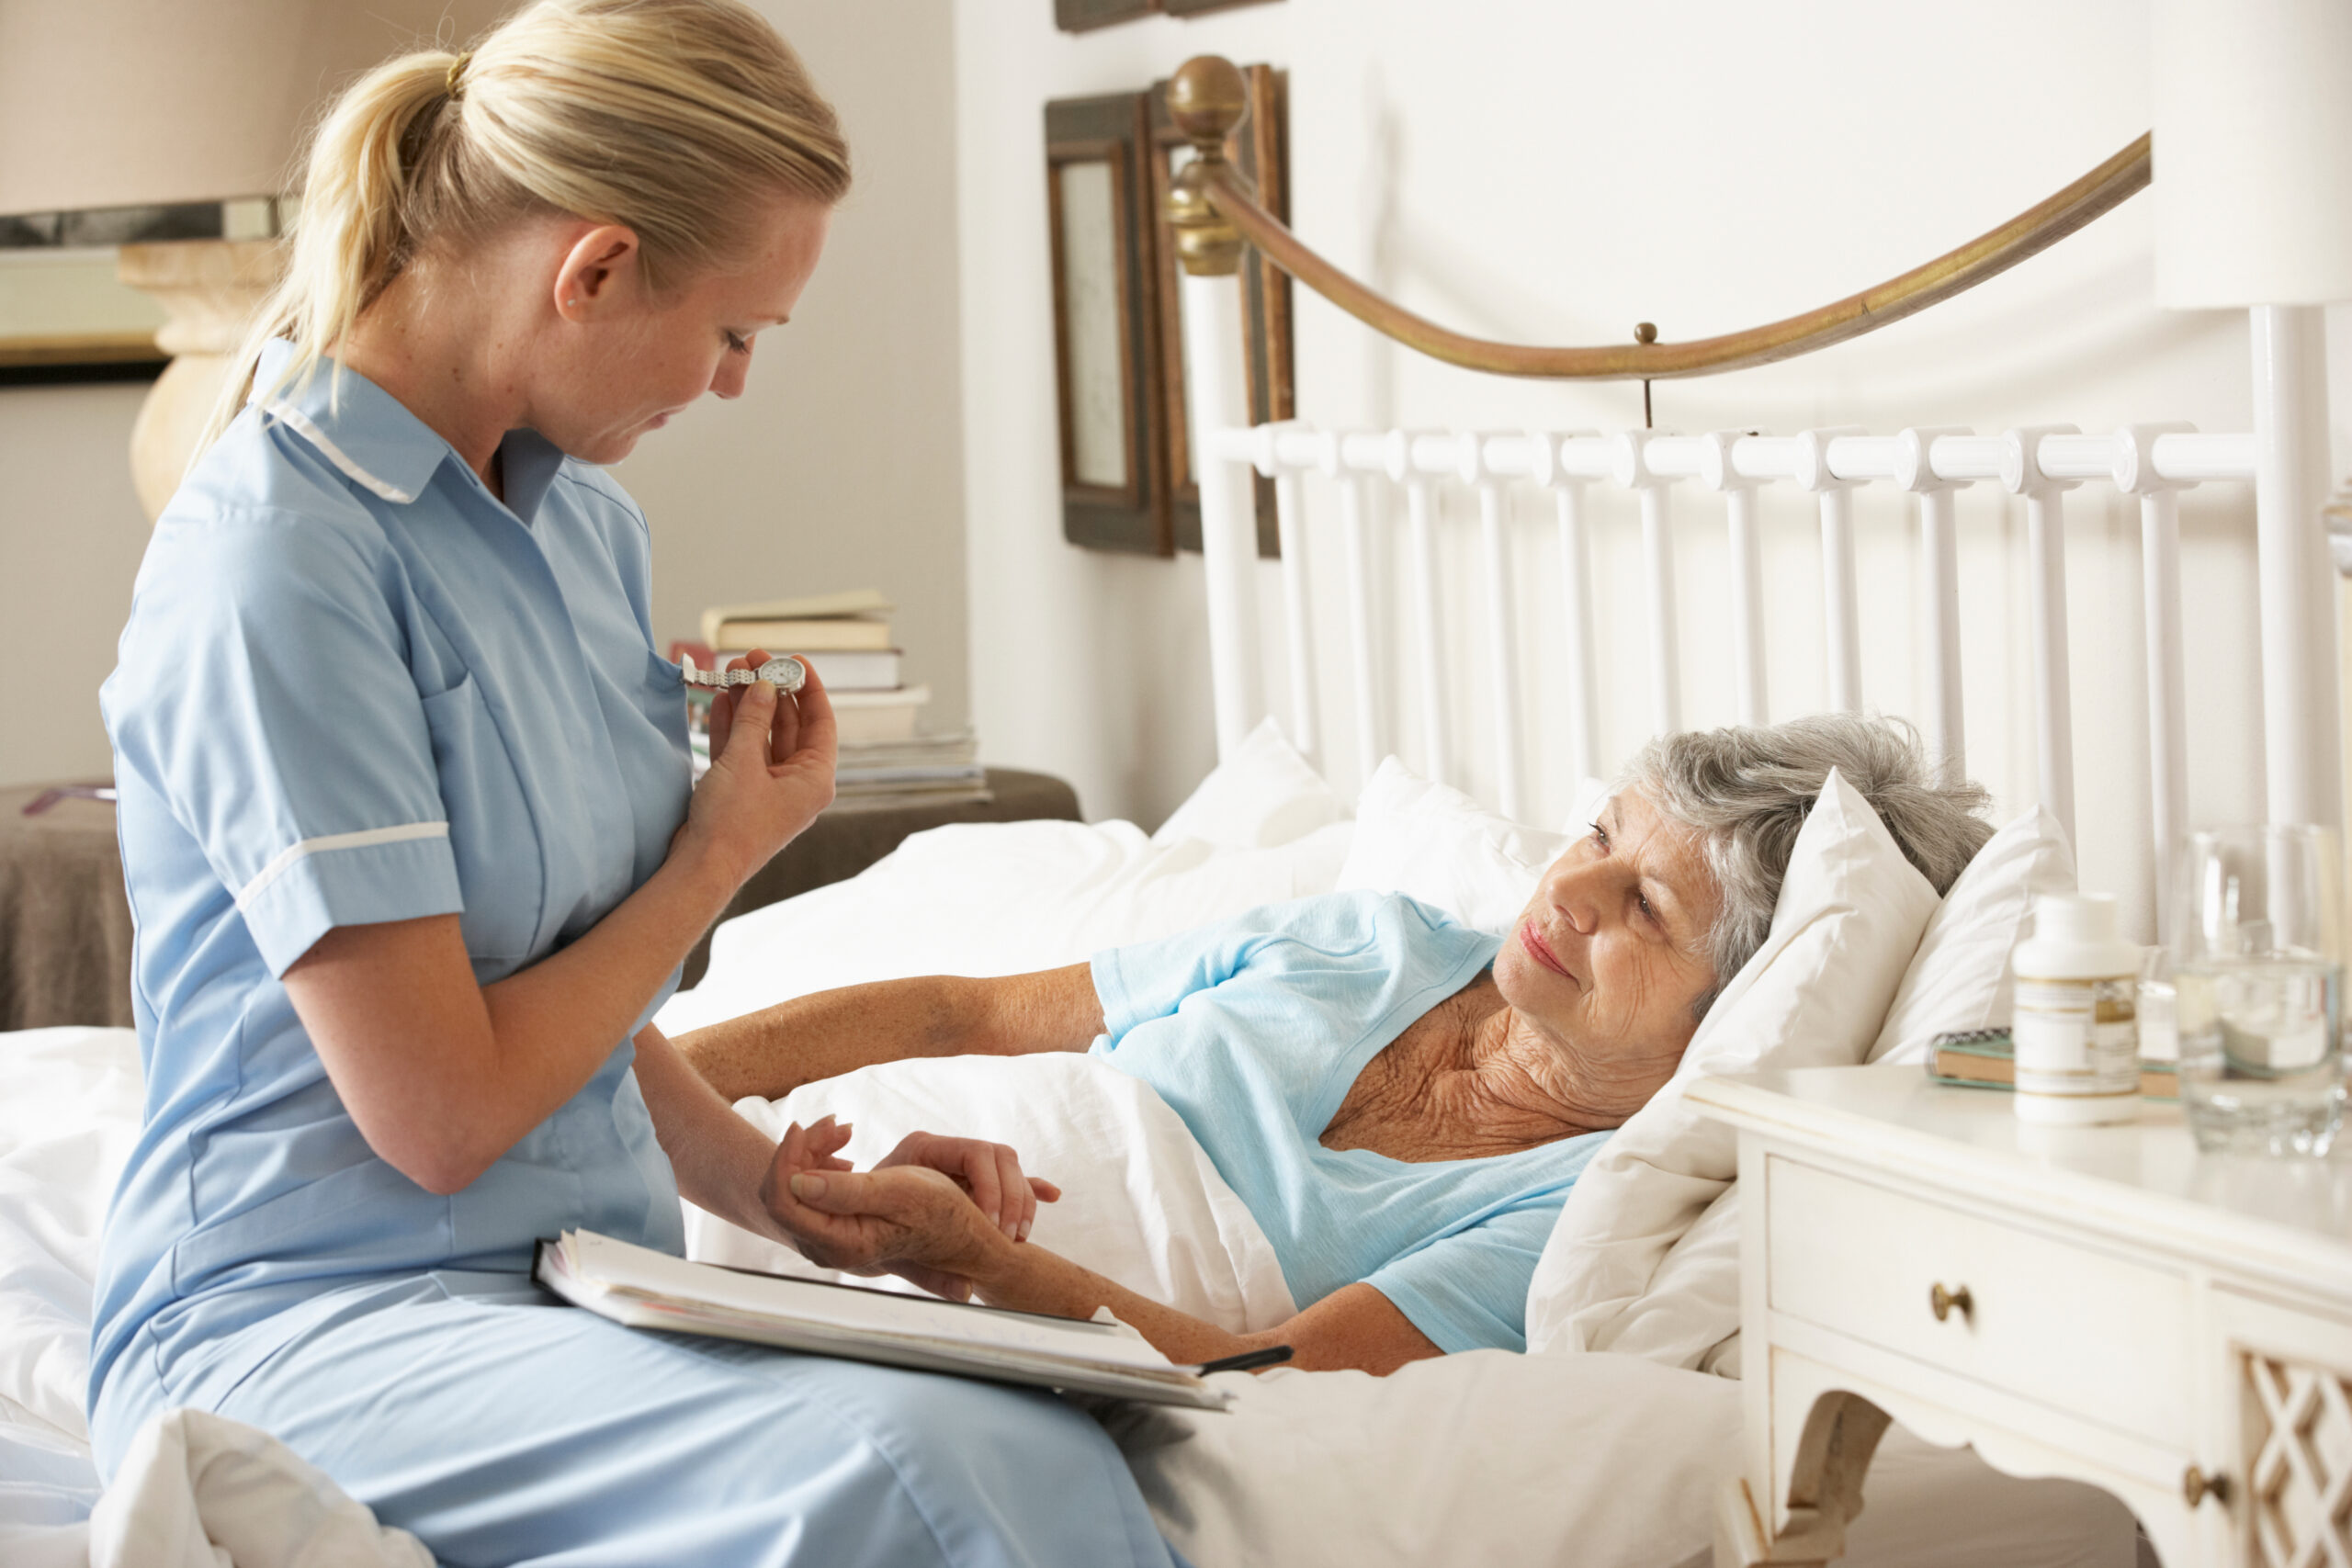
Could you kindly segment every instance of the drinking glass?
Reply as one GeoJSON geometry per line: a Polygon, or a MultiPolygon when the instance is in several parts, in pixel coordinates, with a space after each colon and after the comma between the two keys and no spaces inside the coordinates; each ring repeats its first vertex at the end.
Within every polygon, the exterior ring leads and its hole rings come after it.
{"type": "Polygon", "coordinates": [[[2341,1123],[2346,1096],[2341,1034],[2345,875],[2334,831],[2312,826],[2274,825],[2192,833],[2180,866],[2173,931],[2180,1096],[2201,1150],[2324,1155],[2341,1123]]]}

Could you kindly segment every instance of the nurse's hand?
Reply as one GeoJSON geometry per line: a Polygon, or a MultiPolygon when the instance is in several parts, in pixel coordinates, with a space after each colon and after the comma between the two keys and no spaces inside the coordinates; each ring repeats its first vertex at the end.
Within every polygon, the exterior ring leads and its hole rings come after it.
{"type": "MultiPolygon", "coordinates": [[[[694,791],[686,822],[673,840],[671,852],[711,856],[738,886],[832,802],[837,750],[835,720],[823,683],[811,667],[797,697],[782,695],[766,682],[722,692],[714,696],[710,719],[711,767],[694,791]]],[[[730,660],[729,669],[755,669],[770,657],[764,649],[730,660]]]]}
{"type": "Polygon", "coordinates": [[[894,1272],[942,1296],[964,1300],[996,1252],[1027,1235],[1027,1218],[1007,1225],[1007,1213],[1034,1214],[1034,1201],[1058,1200],[1055,1184],[1021,1174],[1009,1148],[983,1142],[915,1134],[869,1173],[854,1173],[837,1156],[849,1133],[828,1119],[809,1129],[789,1126],[763,1187],[762,1201],[807,1258],[823,1267],[861,1273],[894,1272]],[[985,1212],[974,1197],[975,1176],[993,1183],[1001,1200],[998,1213],[985,1212]],[[1002,1204],[1006,1192],[1019,1195],[1019,1204],[1002,1204]]]}

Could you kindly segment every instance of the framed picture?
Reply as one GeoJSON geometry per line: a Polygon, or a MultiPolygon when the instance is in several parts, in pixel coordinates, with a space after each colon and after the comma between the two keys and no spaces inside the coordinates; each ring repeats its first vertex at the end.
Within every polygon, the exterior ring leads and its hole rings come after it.
{"type": "MultiPolygon", "coordinates": [[[[1173,175],[1193,157],[1192,145],[1168,114],[1165,81],[1154,85],[1149,96],[1153,230],[1169,456],[1170,530],[1175,549],[1201,548],[1199,491],[1193,466],[1183,363],[1181,273],[1164,206],[1173,175]]],[[[1290,277],[1251,249],[1243,261],[1244,353],[1250,416],[1253,423],[1289,419],[1295,413],[1290,277]]],[[[1245,67],[1249,109],[1227,141],[1227,155],[1256,186],[1261,206],[1287,223],[1286,73],[1260,63],[1245,67]]],[[[1273,480],[1256,477],[1258,550],[1265,558],[1279,556],[1279,541],[1273,480]]]]}
{"type": "Polygon", "coordinates": [[[1064,31],[1082,32],[1151,15],[1162,9],[1161,0],[1055,0],[1056,25],[1064,31]]]}
{"type": "Polygon", "coordinates": [[[1147,94],[1132,93],[1053,102],[1046,105],[1046,160],[1065,536],[1077,545],[1145,554],[1172,554],[1165,474],[1159,324],[1153,312],[1152,220],[1145,209],[1152,187],[1142,159],[1147,144],[1147,94]]]}

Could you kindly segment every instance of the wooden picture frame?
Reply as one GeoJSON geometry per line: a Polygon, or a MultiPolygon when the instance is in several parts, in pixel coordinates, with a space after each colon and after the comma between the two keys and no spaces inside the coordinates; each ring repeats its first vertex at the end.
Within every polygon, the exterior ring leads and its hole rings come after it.
{"type": "Polygon", "coordinates": [[[1130,93],[1051,102],[1046,106],[1046,161],[1064,532],[1069,542],[1084,547],[1162,556],[1173,554],[1167,494],[1159,325],[1154,311],[1149,183],[1144,169],[1148,111],[1146,94],[1130,93]]]}
{"type": "MultiPolygon", "coordinates": [[[[1181,270],[1164,210],[1173,174],[1190,157],[1191,145],[1168,112],[1164,80],[1150,90],[1150,155],[1156,288],[1160,335],[1171,536],[1175,549],[1198,551],[1201,547],[1199,489],[1192,468],[1182,344],[1181,270]]],[[[1291,278],[1252,249],[1243,260],[1244,355],[1250,418],[1254,424],[1295,416],[1295,398],[1291,278]]],[[[1277,218],[1288,222],[1286,73],[1262,63],[1244,67],[1249,109],[1227,141],[1227,155],[1256,186],[1261,203],[1277,218]]],[[[1273,480],[1255,476],[1258,547],[1262,558],[1279,557],[1279,536],[1273,480]]]]}
{"type": "Polygon", "coordinates": [[[1155,14],[1162,8],[1161,0],[1055,0],[1055,21],[1059,29],[1075,33],[1084,32],[1155,14]]]}

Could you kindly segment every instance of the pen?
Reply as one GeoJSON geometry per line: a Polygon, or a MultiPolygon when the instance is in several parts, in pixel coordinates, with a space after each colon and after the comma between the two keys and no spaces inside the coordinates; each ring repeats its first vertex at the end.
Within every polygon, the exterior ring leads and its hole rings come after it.
{"type": "Polygon", "coordinates": [[[1293,1348],[1287,1345],[1278,1345],[1208,1361],[1198,1365],[1197,1371],[1202,1376],[1228,1371],[1250,1371],[1286,1362],[1293,1359],[1293,1348]]]}

